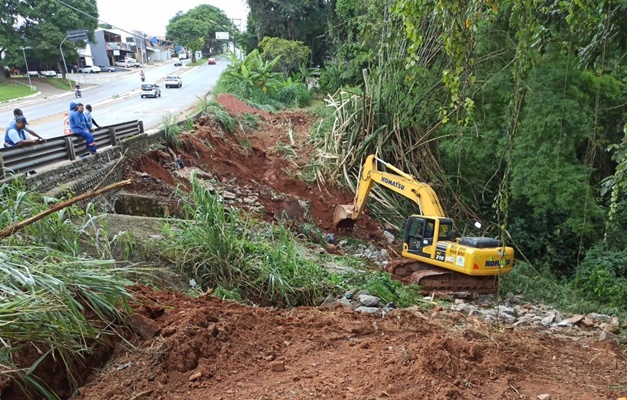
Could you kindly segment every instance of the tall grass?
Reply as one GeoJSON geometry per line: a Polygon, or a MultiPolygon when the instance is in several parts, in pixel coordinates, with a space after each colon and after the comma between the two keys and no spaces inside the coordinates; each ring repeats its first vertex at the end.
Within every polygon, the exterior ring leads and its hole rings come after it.
{"type": "MultiPolygon", "coordinates": [[[[370,278],[352,279],[352,273],[335,275],[325,269],[300,246],[291,231],[282,225],[274,225],[252,220],[234,210],[227,210],[216,195],[211,194],[198,178],[193,175],[191,192],[183,196],[184,210],[188,219],[176,232],[169,235],[165,254],[176,262],[184,274],[193,279],[205,289],[213,288],[231,298],[240,298],[250,303],[283,307],[315,304],[316,299],[329,294],[341,294],[350,288],[364,289],[370,282],[370,278]],[[350,285],[346,282],[356,282],[350,285]]],[[[392,301],[399,301],[400,297],[412,298],[411,289],[390,285],[387,297],[392,301]]]]}
{"type": "Polygon", "coordinates": [[[181,144],[180,134],[182,130],[178,123],[176,116],[170,112],[166,112],[162,117],[161,121],[164,131],[164,135],[167,145],[170,145],[176,148],[179,148],[181,144]]]}
{"type": "MultiPolygon", "coordinates": [[[[96,223],[97,217],[90,215],[89,206],[86,212],[74,207],[60,211],[4,240],[0,248],[0,335],[3,347],[0,353],[0,373],[15,380],[16,384],[47,398],[57,398],[37,376],[39,365],[45,365],[50,358],[62,363],[72,386],[77,388],[77,378],[82,359],[89,356],[95,343],[103,341],[116,334],[115,326],[125,320],[129,310],[128,303],[130,295],[124,287],[131,283],[126,277],[134,271],[106,258],[110,255],[112,241],[96,223]],[[15,365],[13,355],[19,351],[30,351],[41,356],[30,365],[15,365]],[[104,259],[88,257],[87,252],[104,259]]],[[[0,186],[0,199],[5,207],[0,215],[0,228],[19,221],[46,208],[45,198],[25,192],[19,183],[0,186]]]]}

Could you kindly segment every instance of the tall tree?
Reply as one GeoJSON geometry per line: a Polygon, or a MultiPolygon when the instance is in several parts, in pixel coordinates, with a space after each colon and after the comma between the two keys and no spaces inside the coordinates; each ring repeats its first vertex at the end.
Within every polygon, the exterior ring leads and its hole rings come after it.
{"type": "Polygon", "coordinates": [[[270,37],[266,37],[259,43],[259,47],[263,50],[262,57],[266,60],[272,60],[279,56],[280,58],[276,66],[284,75],[287,80],[291,72],[298,70],[301,66],[305,66],[311,53],[310,49],[301,42],[270,37]]]}
{"type": "Polygon", "coordinates": [[[284,39],[301,41],[312,50],[312,64],[318,64],[322,62],[327,46],[325,38],[325,32],[327,25],[327,16],[332,4],[327,0],[248,0],[250,11],[250,22],[248,28],[260,41],[266,36],[283,38],[284,39]]]}
{"type": "MultiPolygon", "coordinates": [[[[97,0],[65,0],[69,5],[75,7],[75,9],[70,8],[54,0],[37,0],[23,1],[11,0],[5,2],[5,6],[0,13],[2,24],[0,28],[0,52],[7,51],[7,60],[12,60],[19,63],[22,53],[20,46],[31,47],[27,51],[42,64],[56,67],[60,64],[61,54],[59,47],[65,37],[68,30],[86,29],[89,38],[93,41],[93,34],[97,26],[97,0]],[[77,9],[83,12],[75,11],[77,9]]],[[[77,59],[77,49],[85,46],[85,42],[72,42],[66,41],[63,46],[65,57],[72,59],[77,59]]]]}
{"type": "Polygon", "coordinates": [[[168,24],[166,32],[167,39],[183,46],[192,51],[192,62],[195,62],[195,52],[201,50],[204,45],[204,38],[207,33],[209,28],[207,23],[193,18],[183,17],[172,23],[168,24]]]}
{"type": "MultiPolygon", "coordinates": [[[[221,51],[222,44],[228,41],[216,40],[215,32],[228,32],[231,36],[237,33],[234,25],[223,10],[211,5],[203,4],[191,9],[186,12],[179,11],[175,16],[170,19],[165,31],[175,31],[181,28],[170,28],[181,19],[191,19],[202,22],[204,31],[200,37],[203,38],[204,47],[212,53],[221,51]]],[[[181,42],[181,45],[187,46],[181,42]]]]}

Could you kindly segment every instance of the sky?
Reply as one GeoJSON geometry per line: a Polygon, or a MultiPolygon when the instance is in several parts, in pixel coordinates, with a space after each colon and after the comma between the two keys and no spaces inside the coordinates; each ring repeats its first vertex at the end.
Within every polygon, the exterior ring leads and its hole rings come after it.
{"type": "Polygon", "coordinates": [[[228,17],[241,19],[241,28],[244,29],[248,11],[246,0],[175,0],[165,1],[155,0],[151,1],[145,0],[97,0],[101,23],[107,23],[126,31],[139,30],[150,36],[164,36],[168,21],[179,11],[186,12],[195,7],[202,4],[212,5],[223,10],[228,17]]]}

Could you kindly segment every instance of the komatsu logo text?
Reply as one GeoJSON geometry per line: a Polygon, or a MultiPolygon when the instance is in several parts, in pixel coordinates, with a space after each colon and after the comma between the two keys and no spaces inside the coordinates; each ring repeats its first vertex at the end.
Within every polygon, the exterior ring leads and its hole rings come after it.
{"type": "Polygon", "coordinates": [[[382,177],[381,182],[395,187],[401,189],[399,190],[404,190],[405,186],[399,182],[388,179],[389,178],[382,177]]]}
{"type": "MultiPolygon", "coordinates": [[[[485,266],[488,267],[496,267],[501,266],[502,262],[499,260],[488,260],[485,262],[485,266]]],[[[504,265],[509,265],[511,264],[511,260],[507,259],[505,260],[504,261],[504,265]]]]}

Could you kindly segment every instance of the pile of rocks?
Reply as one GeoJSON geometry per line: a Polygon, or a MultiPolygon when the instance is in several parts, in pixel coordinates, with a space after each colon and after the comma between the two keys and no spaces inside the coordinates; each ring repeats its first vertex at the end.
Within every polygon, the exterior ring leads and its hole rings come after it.
{"type": "Polygon", "coordinates": [[[476,316],[492,324],[502,324],[514,327],[544,329],[557,333],[574,334],[588,336],[597,336],[601,339],[613,338],[620,332],[621,322],[618,317],[595,313],[590,313],[586,315],[577,315],[566,317],[559,311],[547,305],[526,303],[522,301],[522,296],[509,293],[502,301],[496,303],[494,295],[479,296],[476,300],[470,301],[459,299],[455,299],[449,310],[460,312],[470,316],[476,316]]]}
{"type": "Polygon", "coordinates": [[[201,170],[195,167],[186,167],[175,170],[175,174],[184,179],[190,181],[192,172],[195,173],[200,183],[212,193],[217,195],[219,200],[228,206],[236,206],[250,212],[265,212],[264,208],[259,201],[259,194],[247,185],[240,186],[231,180],[219,179],[212,174],[201,170]]]}
{"type": "Polygon", "coordinates": [[[384,248],[380,250],[373,245],[362,244],[358,244],[354,246],[348,246],[348,242],[345,240],[341,240],[338,244],[339,248],[343,250],[344,254],[349,254],[354,256],[358,258],[362,258],[367,259],[371,261],[383,269],[388,263],[390,258],[388,251],[384,248]]]}
{"type": "Polygon", "coordinates": [[[336,298],[332,296],[327,296],[322,302],[319,307],[329,309],[340,307],[360,313],[371,314],[379,316],[383,316],[397,307],[394,303],[387,303],[383,301],[378,297],[370,295],[367,291],[349,292],[340,298],[336,298]]]}
{"type": "MultiPolygon", "coordinates": [[[[455,299],[450,306],[439,306],[435,308],[436,313],[460,313],[477,318],[491,325],[503,325],[521,329],[543,330],[552,333],[567,336],[578,336],[595,337],[601,340],[610,339],[622,340],[621,333],[621,328],[627,328],[627,321],[622,324],[618,317],[595,313],[567,317],[557,310],[544,304],[534,304],[523,302],[522,296],[509,294],[505,298],[497,303],[494,295],[482,295],[471,300],[455,299]]],[[[339,298],[329,296],[321,302],[320,307],[330,309],[340,307],[358,312],[384,317],[388,313],[397,307],[392,303],[387,303],[378,297],[372,295],[366,291],[360,291],[355,293],[350,292],[339,298]]]]}

